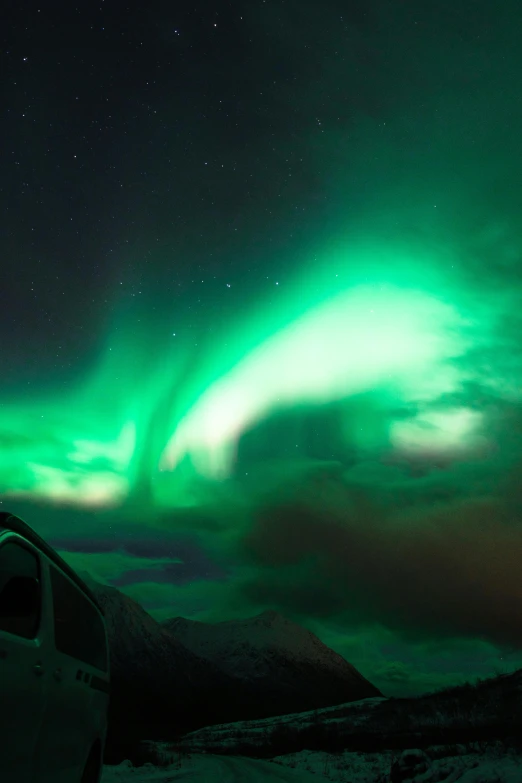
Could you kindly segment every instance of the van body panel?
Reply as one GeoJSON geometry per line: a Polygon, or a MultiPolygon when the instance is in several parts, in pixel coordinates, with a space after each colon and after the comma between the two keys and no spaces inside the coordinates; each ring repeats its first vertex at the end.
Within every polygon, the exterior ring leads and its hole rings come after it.
{"type": "Polygon", "coordinates": [[[45,673],[46,662],[41,645],[36,641],[17,638],[6,632],[0,630],[0,761],[2,783],[19,783],[23,780],[32,780],[33,761],[43,717],[47,692],[47,682],[44,676],[36,673],[38,665],[45,673]]]}
{"type": "MultiPolygon", "coordinates": [[[[47,623],[42,595],[40,602],[40,617],[35,638],[25,638],[0,627],[0,757],[2,768],[2,781],[17,783],[21,780],[31,780],[34,770],[34,758],[45,707],[48,680],[45,675],[48,669],[49,659],[45,644],[45,630],[47,623]]],[[[0,563],[6,551],[3,547],[15,545],[22,548],[33,555],[38,564],[38,571],[41,572],[41,562],[39,553],[33,546],[15,534],[5,532],[0,534],[0,563]]],[[[0,576],[0,589],[3,582],[0,576]]]]}
{"type": "MultiPolygon", "coordinates": [[[[106,736],[110,678],[107,634],[102,611],[90,590],[82,590],[82,580],[69,569],[61,569],[62,560],[46,543],[44,551],[33,543],[43,541],[35,534],[30,540],[9,528],[4,528],[2,519],[9,515],[0,513],[0,776],[2,783],[80,783],[84,766],[95,742],[103,750],[106,736]],[[40,609],[38,626],[33,638],[23,638],[20,633],[33,634],[26,626],[34,620],[15,617],[23,611],[24,602],[36,600],[32,592],[27,598],[5,600],[4,584],[15,585],[15,589],[39,586],[40,609]],[[16,573],[24,557],[32,568],[36,560],[38,567],[38,581],[16,573]],[[67,619],[67,601],[75,606],[67,619]],[[19,547],[24,550],[21,560],[19,547]]],[[[22,522],[21,530],[32,530],[22,522]]]]}
{"type": "MultiPolygon", "coordinates": [[[[108,701],[108,694],[97,691],[91,687],[92,677],[104,678],[108,685],[108,673],[59,650],[53,644],[53,668],[47,694],[47,699],[40,737],[39,750],[41,777],[47,783],[45,775],[51,773],[49,779],[58,783],[68,783],[72,780],[80,780],[84,765],[92,746],[97,739],[103,741],[107,729],[106,720],[108,701]],[[52,758],[52,764],[44,763],[44,758],[52,758]]],[[[44,564],[49,607],[53,606],[53,590],[50,575],[51,569],[55,568],[54,563],[48,561],[44,564]]],[[[52,610],[54,629],[56,619],[52,610]]],[[[65,580],[68,575],[62,575],[65,580]]]]}

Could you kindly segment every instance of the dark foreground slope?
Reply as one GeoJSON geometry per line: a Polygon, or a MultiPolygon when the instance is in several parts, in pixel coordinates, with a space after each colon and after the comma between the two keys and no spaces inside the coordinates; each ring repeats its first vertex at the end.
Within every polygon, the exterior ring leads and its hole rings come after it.
{"type": "Polygon", "coordinates": [[[212,664],[192,653],[170,635],[137,603],[114,588],[98,585],[92,585],[105,613],[109,636],[111,665],[111,692],[109,712],[108,763],[113,753],[116,760],[125,754],[122,747],[144,738],[170,738],[188,729],[222,720],[225,714],[227,720],[235,720],[240,714],[248,714],[250,698],[241,683],[223,673],[212,664]]]}
{"type": "Polygon", "coordinates": [[[197,751],[204,748],[207,752],[270,758],[307,749],[335,753],[344,751],[363,752],[403,751],[410,748],[456,747],[477,743],[483,746],[499,743],[507,749],[522,751],[522,669],[512,674],[499,676],[472,684],[462,685],[414,698],[374,698],[314,711],[276,717],[268,720],[247,721],[205,728],[189,734],[181,741],[188,751],[197,751]]]}
{"type": "Polygon", "coordinates": [[[169,624],[160,624],[135,601],[115,588],[99,584],[89,578],[89,583],[104,610],[109,636],[111,664],[111,691],[106,762],[110,763],[129,756],[129,749],[140,739],[170,739],[200,727],[225,722],[266,717],[306,709],[311,709],[380,694],[356,670],[307,631],[270,612],[236,625],[242,644],[234,646],[230,631],[235,625],[222,624],[221,641],[215,636],[210,641],[216,648],[212,655],[208,646],[197,649],[193,639],[182,639],[169,624]],[[230,653],[225,666],[221,654],[226,648],[230,653]],[[278,645],[263,643],[278,638],[278,645]]]}

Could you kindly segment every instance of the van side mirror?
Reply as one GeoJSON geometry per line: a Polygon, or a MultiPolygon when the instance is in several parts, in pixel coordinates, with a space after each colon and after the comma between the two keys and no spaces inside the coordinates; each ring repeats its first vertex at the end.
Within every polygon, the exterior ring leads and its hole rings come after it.
{"type": "Polygon", "coordinates": [[[38,610],[40,586],[38,580],[33,577],[23,576],[14,576],[9,579],[0,593],[0,616],[6,618],[20,618],[33,616],[38,610]]]}

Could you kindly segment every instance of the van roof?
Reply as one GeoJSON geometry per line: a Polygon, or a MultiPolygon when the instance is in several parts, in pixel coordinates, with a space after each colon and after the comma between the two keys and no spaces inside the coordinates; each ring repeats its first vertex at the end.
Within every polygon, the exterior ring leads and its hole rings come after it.
{"type": "Polygon", "coordinates": [[[0,511],[0,526],[6,529],[17,533],[25,538],[42,552],[69,577],[96,606],[103,616],[104,610],[92,591],[88,586],[80,577],[52,547],[43,539],[25,522],[17,516],[5,511],[0,511]]]}

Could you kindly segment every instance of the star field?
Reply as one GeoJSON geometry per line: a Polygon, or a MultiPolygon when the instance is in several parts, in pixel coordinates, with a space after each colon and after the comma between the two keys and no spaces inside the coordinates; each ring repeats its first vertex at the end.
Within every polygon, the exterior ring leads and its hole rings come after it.
{"type": "Polygon", "coordinates": [[[77,567],[125,590],[155,615],[219,620],[275,608],[311,628],[386,693],[412,694],[521,664],[519,553],[522,545],[520,486],[522,231],[519,5],[508,2],[500,12],[485,2],[438,3],[289,0],[180,4],[103,1],[71,4],[8,3],[0,27],[2,115],[0,154],[0,256],[3,260],[0,410],[0,504],[21,514],[77,567]]]}

